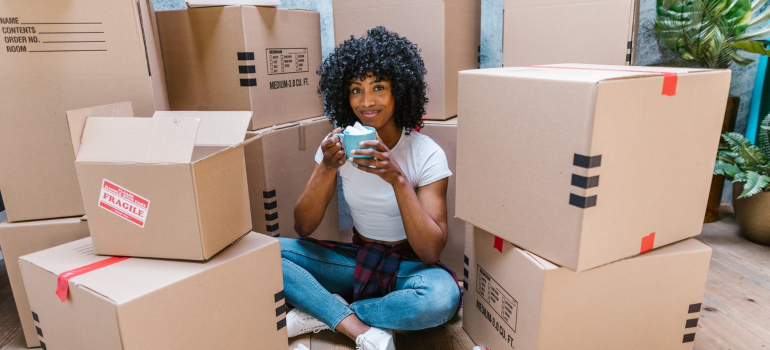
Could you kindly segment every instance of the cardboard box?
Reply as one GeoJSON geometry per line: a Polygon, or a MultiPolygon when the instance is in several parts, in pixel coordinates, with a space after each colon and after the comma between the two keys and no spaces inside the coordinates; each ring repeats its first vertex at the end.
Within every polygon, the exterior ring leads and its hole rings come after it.
{"type": "Polygon", "coordinates": [[[458,128],[457,192],[456,215],[461,219],[494,234],[557,264],[576,271],[585,270],[697,235],[701,230],[730,82],[730,71],[677,68],[577,65],[572,68],[557,65],[528,68],[502,68],[460,72],[460,120],[458,128]]]}
{"type": "Polygon", "coordinates": [[[23,282],[19,265],[18,257],[87,237],[89,234],[87,222],[79,218],[68,218],[17,223],[0,222],[0,247],[5,261],[5,265],[24,334],[27,347],[40,347],[39,342],[23,282]]]}
{"type": "Polygon", "coordinates": [[[446,245],[440,259],[444,263],[451,267],[458,275],[463,267],[464,240],[465,230],[465,223],[461,220],[455,217],[456,172],[457,138],[457,118],[444,121],[425,121],[425,126],[419,131],[428,136],[436,142],[445,152],[450,169],[453,175],[449,179],[449,185],[447,191],[447,213],[448,237],[446,245]]]}
{"type": "Polygon", "coordinates": [[[0,164],[0,186],[10,222],[83,215],[85,211],[82,203],[64,116],[67,110],[131,100],[139,115],[148,116],[156,109],[166,109],[163,73],[153,33],[154,19],[150,0],[123,0],[42,1],[9,0],[0,2],[2,37],[5,44],[0,50],[0,107],[0,164]]]}
{"type": "Polygon", "coordinates": [[[99,107],[68,112],[67,117],[73,136],[72,142],[78,155],[75,162],[96,254],[194,260],[206,260],[251,230],[251,223],[243,146],[247,126],[251,118],[251,112],[157,112],[153,118],[103,117],[118,114],[120,105],[99,107]]]}
{"type": "Polygon", "coordinates": [[[479,60],[481,0],[334,0],[333,4],[335,41],[338,46],[352,35],[357,38],[365,35],[366,31],[377,26],[382,26],[407,38],[419,47],[427,70],[426,81],[429,87],[427,96],[429,100],[426,109],[425,119],[445,120],[457,116],[457,73],[462,70],[478,68],[479,60]]]}
{"type": "MultiPolygon", "coordinates": [[[[277,237],[294,238],[298,236],[294,230],[294,206],[304,190],[316,164],[314,158],[317,150],[324,138],[334,129],[327,117],[318,117],[247,133],[245,152],[253,230],[277,237]]],[[[324,218],[311,237],[324,240],[340,241],[339,206],[336,193],[326,210],[324,218]]]]}
{"type": "Polygon", "coordinates": [[[574,0],[505,0],[503,12],[503,66],[508,67],[569,62],[612,65],[632,65],[635,60],[639,0],[604,0],[600,1],[574,0]]]}
{"type": "Polygon", "coordinates": [[[279,242],[270,237],[251,233],[207,262],[188,262],[152,259],[106,257],[94,255],[90,239],[84,239],[22,257],[20,265],[41,344],[50,349],[241,349],[257,347],[261,349],[284,349],[288,347],[279,242]],[[61,284],[57,282],[57,275],[89,265],[105,266],[75,276],[61,284]]]}
{"type": "Polygon", "coordinates": [[[534,254],[503,241],[495,242],[495,236],[476,228],[473,235],[475,256],[468,265],[469,276],[463,318],[463,327],[474,342],[490,350],[519,349],[525,350],[590,349],[657,350],[673,350],[692,349],[711,256],[711,248],[695,240],[690,239],[654,250],[634,258],[616,262],[587,271],[577,273],[551,263],[534,254]]]}
{"type": "Polygon", "coordinates": [[[162,11],[157,13],[164,56],[171,110],[254,111],[253,118],[249,131],[321,115],[324,111],[321,97],[316,92],[320,78],[316,73],[321,63],[320,16],[317,12],[248,6],[228,6],[162,11]]]}
{"type": "Polygon", "coordinates": [[[272,6],[274,7],[280,5],[280,0],[185,0],[185,3],[188,8],[201,7],[221,6],[242,5],[265,6],[272,6]]]}

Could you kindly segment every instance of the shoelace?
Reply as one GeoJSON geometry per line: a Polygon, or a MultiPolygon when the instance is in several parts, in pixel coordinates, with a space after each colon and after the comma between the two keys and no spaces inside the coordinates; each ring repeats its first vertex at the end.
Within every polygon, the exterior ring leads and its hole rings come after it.
{"type": "Polygon", "coordinates": [[[301,334],[306,331],[311,331],[314,333],[318,333],[322,331],[328,327],[308,314],[300,319],[300,321],[303,325],[300,331],[300,335],[301,334]],[[316,321],[320,324],[315,326],[311,323],[308,323],[308,321],[316,321]]]}

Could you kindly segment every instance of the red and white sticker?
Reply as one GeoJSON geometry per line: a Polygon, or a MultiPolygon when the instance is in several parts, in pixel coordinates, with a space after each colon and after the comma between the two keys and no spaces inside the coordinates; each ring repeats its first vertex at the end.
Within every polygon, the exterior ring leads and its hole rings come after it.
{"type": "Polygon", "coordinates": [[[99,202],[100,207],[143,228],[145,224],[150,203],[148,200],[122,187],[104,179],[101,190],[99,202]]]}

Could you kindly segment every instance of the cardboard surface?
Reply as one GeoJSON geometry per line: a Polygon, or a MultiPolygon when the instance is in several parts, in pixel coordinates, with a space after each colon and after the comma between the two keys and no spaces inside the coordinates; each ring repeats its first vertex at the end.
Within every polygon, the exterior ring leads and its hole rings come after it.
{"type": "MultiPolygon", "coordinates": [[[[334,128],[327,117],[319,117],[248,133],[248,138],[245,150],[253,230],[272,236],[291,238],[297,237],[294,227],[294,206],[304,190],[316,164],[314,158],[317,150],[323,140],[334,128]]],[[[312,233],[312,238],[340,241],[339,214],[338,198],[335,193],[318,228],[312,233]]]]}
{"type": "Polygon", "coordinates": [[[87,222],[77,218],[68,218],[64,219],[58,219],[16,223],[10,223],[6,222],[0,223],[0,247],[2,251],[8,276],[24,334],[25,342],[28,347],[39,347],[40,345],[19,266],[19,257],[87,237],[89,234],[87,222]]]}
{"type": "Polygon", "coordinates": [[[168,87],[171,110],[230,111],[252,110],[253,114],[250,130],[257,129],[323,115],[322,101],[316,90],[320,79],[316,72],[321,63],[320,18],[317,12],[249,6],[222,6],[157,12],[168,87]]]}
{"type": "Polygon", "coordinates": [[[251,112],[167,112],[153,118],[99,118],[95,112],[82,123],[83,110],[68,113],[73,136],[83,124],[78,154],[75,161],[96,254],[194,260],[206,260],[249,231],[251,227],[243,146],[247,126],[251,118],[251,112]]]}
{"type": "Polygon", "coordinates": [[[480,0],[455,0],[451,1],[431,0],[408,1],[374,0],[363,1],[355,0],[334,0],[333,4],[335,41],[338,46],[352,35],[357,38],[365,35],[367,30],[380,25],[407,38],[419,47],[427,70],[426,81],[429,87],[427,96],[429,100],[426,109],[425,119],[443,120],[457,116],[457,73],[462,70],[478,68],[479,62],[480,28],[480,0]]]}
{"type": "Polygon", "coordinates": [[[51,0],[38,1],[32,4],[26,1],[9,0],[0,3],[0,11],[7,20],[2,26],[9,29],[1,35],[6,44],[0,52],[0,77],[4,82],[0,90],[0,162],[0,186],[10,222],[83,215],[84,210],[76,176],[70,138],[64,118],[65,111],[130,100],[138,116],[150,116],[155,109],[153,91],[157,87],[158,99],[163,100],[163,86],[153,86],[153,81],[163,81],[162,74],[152,62],[159,59],[157,53],[144,46],[154,38],[148,33],[143,35],[142,24],[151,25],[153,19],[142,17],[140,13],[149,13],[149,1],[121,0],[85,0],[74,3],[51,0]]]}
{"type": "Polygon", "coordinates": [[[460,72],[460,115],[458,125],[457,190],[456,215],[461,219],[574,271],[585,270],[700,234],[730,80],[730,71],[668,68],[578,65],[574,70],[560,66],[490,69],[460,72]],[[664,87],[675,88],[675,96],[663,95],[664,87]]]}
{"type": "Polygon", "coordinates": [[[453,175],[449,179],[449,183],[447,191],[447,215],[448,233],[447,242],[440,258],[441,261],[449,266],[460,276],[463,266],[463,257],[465,241],[465,223],[461,220],[455,217],[456,177],[457,133],[457,118],[453,118],[445,121],[426,121],[424,127],[419,131],[428,136],[436,142],[444,151],[447,157],[449,168],[453,175]]]}
{"type": "Polygon", "coordinates": [[[566,62],[617,65],[632,65],[635,60],[635,53],[639,0],[531,0],[527,1],[515,0],[505,0],[503,14],[503,67],[510,67],[540,64],[550,64],[566,62]],[[537,28],[538,34],[532,35],[533,28],[537,28]]]}
{"type": "Polygon", "coordinates": [[[711,248],[695,240],[690,239],[662,247],[633,258],[623,260],[590,270],[577,273],[551,263],[508,242],[500,242],[500,251],[495,248],[495,236],[476,228],[473,235],[473,244],[467,248],[475,253],[469,257],[467,287],[463,320],[463,327],[475,343],[491,350],[518,349],[537,350],[576,349],[675,350],[692,349],[711,256],[711,248]]]}
{"type": "Polygon", "coordinates": [[[274,7],[280,5],[280,0],[185,0],[185,4],[190,8],[198,7],[221,6],[241,5],[264,6],[272,6],[274,7]]]}
{"type": "Polygon", "coordinates": [[[68,295],[64,303],[54,292],[57,287],[57,276],[66,271],[111,258],[94,255],[90,239],[81,240],[22,257],[20,261],[22,274],[42,342],[50,349],[200,349],[260,347],[266,349],[282,349],[288,347],[285,323],[285,312],[279,243],[273,238],[251,232],[206,263],[132,258],[73,277],[68,282],[68,295]]]}

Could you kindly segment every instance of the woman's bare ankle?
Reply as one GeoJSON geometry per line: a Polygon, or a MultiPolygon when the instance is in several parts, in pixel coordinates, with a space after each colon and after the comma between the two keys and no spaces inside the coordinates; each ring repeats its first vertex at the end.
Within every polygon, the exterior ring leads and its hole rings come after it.
{"type": "Polygon", "coordinates": [[[337,326],[336,330],[344,334],[350,338],[355,341],[358,336],[368,331],[371,327],[363,323],[355,314],[351,314],[343,319],[337,326]]]}

